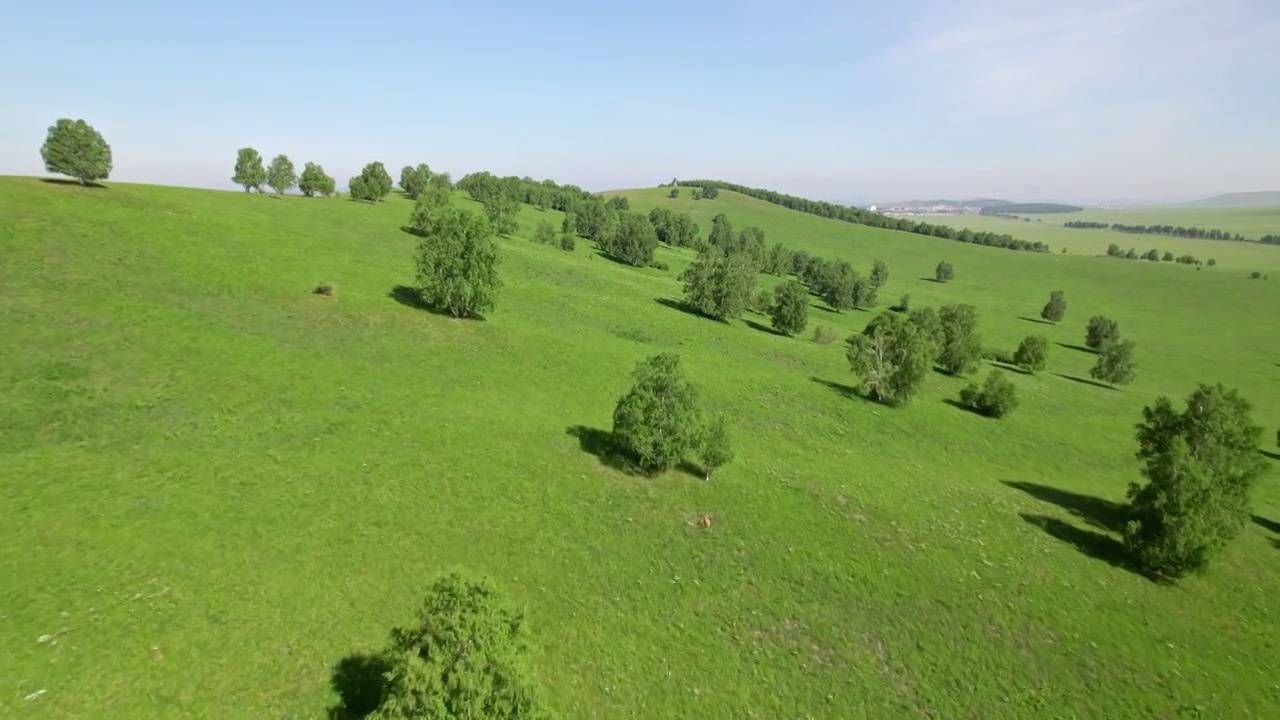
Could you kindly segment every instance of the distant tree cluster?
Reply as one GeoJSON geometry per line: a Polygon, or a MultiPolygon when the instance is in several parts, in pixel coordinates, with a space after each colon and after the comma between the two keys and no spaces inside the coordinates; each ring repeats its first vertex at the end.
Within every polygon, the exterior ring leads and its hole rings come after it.
{"type": "Polygon", "coordinates": [[[1263,244],[1274,245],[1280,245],[1280,234],[1269,234],[1261,236],[1259,242],[1263,244]]]}
{"type": "MultiPolygon", "coordinates": [[[[1156,248],[1140,254],[1134,247],[1125,252],[1119,245],[1112,243],[1107,247],[1107,256],[1121,259],[1175,262],[1182,264],[1200,266],[1201,262],[1197,257],[1188,254],[1176,257],[1170,252],[1166,251],[1162,254],[1156,248]]],[[[1217,263],[1213,259],[1208,262],[1211,267],[1217,263]]]]}
{"type": "Polygon", "coordinates": [[[1049,252],[1049,246],[1042,242],[1030,242],[1017,239],[1009,235],[956,229],[942,225],[934,225],[905,218],[897,218],[853,207],[843,206],[823,201],[815,201],[766,190],[713,180],[680,181],[682,186],[700,188],[704,198],[707,191],[729,190],[791,209],[828,218],[869,226],[942,238],[962,242],[1009,249],[1042,252],[1049,252]]]}
{"type": "Polygon", "coordinates": [[[1149,234],[1198,239],[1248,241],[1245,237],[1239,233],[1233,234],[1225,230],[1165,225],[1129,225],[1118,223],[1109,224],[1097,222],[1073,221],[1064,223],[1064,227],[1080,229],[1108,229],[1113,231],[1134,234],[1149,234]]]}
{"type": "Polygon", "coordinates": [[[307,163],[300,177],[297,173],[295,166],[285,154],[277,155],[265,167],[261,154],[254,148],[246,147],[238,150],[232,180],[236,184],[241,185],[246,192],[256,191],[261,193],[264,185],[268,186],[279,196],[296,187],[309,198],[318,195],[327,197],[335,193],[335,183],[332,177],[328,176],[319,164],[307,163]]]}
{"type": "Polygon", "coordinates": [[[100,133],[82,119],[73,120],[64,118],[56,121],[54,125],[49,127],[45,143],[41,146],[41,156],[47,171],[75,178],[83,185],[108,178],[113,166],[111,148],[100,133]]]}
{"type": "Polygon", "coordinates": [[[676,212],[666,208],[655,208],[650,211],[648,218],[654,227],[660,242],[670,247],[694,247],[698,244],[700,230],[689,213],[676,212]]]}
{"type": "Polygon", "coordinates": [[[879,402],[896,405],[906,403],[916,394],[935,364],[950,374],[959,375],[969,372],[981,357],[981,340],[976,331],[977,312],[971,305],[947,305],[937,310],[926,307],[916,308],[908,314],[885,312],[875,317],[861,333],[848,339],[847,359],[853,372],[859,379],[858,389],[879,402]]]}
{"type": "Polygon", "coordinates": [[[981,208],[980,214],[987,215],[1000,214],[1006,216],[1014,214],[1036,214],[1071,213],[1084,211],[1082,207],[1056,203],[1004,203],[997,205],[981,208]]]}
{"type": "Polygon", "coordinates": [[[554,209],[563,212],[579,212],[579,204],[593,202],[605,203],[598,197],[574,185],[559,185],[551,180],[536,181],[528,177],[497,177],[486,171],[467,174],[456,183],[457,189],[466,192],[479,202],[487,202],[493,195],[505,195],[518,202],[531,205],[541,210],[554,209]]]}

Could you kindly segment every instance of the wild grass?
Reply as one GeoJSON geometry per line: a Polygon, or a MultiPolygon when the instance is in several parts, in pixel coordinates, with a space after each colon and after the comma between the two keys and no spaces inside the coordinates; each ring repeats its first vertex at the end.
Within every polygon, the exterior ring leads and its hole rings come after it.
{"type": "MultiPolygon", "coordinates": [[[[413,282],[410,203],[395,196],[378,205],[118,184],[95,190],[0,178],[0,337],[0,520],[0,717],[317,718],[337,701],[330,681],[339,662],[383,647],[389,627],[409,621],[434,574],[456,567],[492,574],[528,613],[540,679],[554,708],[567,718],[920,717],[1274,717],[1280,709],[1274,606],[1280,591],[1280,491],[1268,481],[1254,498],[1256,520],[1206,577],[1163,588],[1128,570],[1119,554],[1115,507],[1137,475],[1132,431],[1142,407],[1163,393],[1181,399],[1202,379],[1241,388],[1272,438],[1280,420],[1280,338],[1265,320],[1280,299],[1280,284],[1148,263],[1003,251],[831,222],[723,192],[717,201],[668,200],[660,189],[626,193],[639,209],[662,202],[696,212],[705,234],[716,211],[788,245],[852,261],[866,272],[877,257],[891,266],[882,305],[909,291],[913,307],[963,301],[978,306],[985,347],[1013,349],[1028,333],[1080,345],[1090,315],[1111,316],[1137,345],[1138,381],[1115,391],[1083,383],[1094,357],[1053,344],[1046,373],[1016,376],[1019,411],[995,422],[947,405],[970,379],[933,375],[912,405],[892,410],[856,397],[840,341],[829,345],[752,330],[758,315],[720,324],[677,310],[685,251],[659,251],[670,270],[628,268],[601,258],[585,240],[571,253],[529,241],[541,213],[524,206],[517,236],[499,240],[505,289],[485,321],[452,320],[396,301],[395,287],[413,282]],[[678,352],[710,409],[732,418],[738,457],[709,483],[681,471],[646,480],[618,470],[598,443],[637,360],[666,349],[678,352]],[[1052,290],[1066,291],[1067,319],[1059,325],[1031,324],[1052,290]],[[924,282],[943,258],[956,267],[953,283],[924,282]]],[[[863,328],[871,312],[831,313],[815,300],[809,323],[832,326],[838,339],[863,328]]]]}

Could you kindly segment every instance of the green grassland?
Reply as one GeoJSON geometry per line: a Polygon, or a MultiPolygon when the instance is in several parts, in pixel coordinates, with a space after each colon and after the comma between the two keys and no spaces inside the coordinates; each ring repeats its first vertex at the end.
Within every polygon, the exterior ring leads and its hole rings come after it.
{"type": "Polygon", "coordinates": [[[1160,210],[1136,211],[1109,211],[1087,210],[1080,213],[1028,216],[1026,221],[973,214],[957,216],[931,216],[923,219],[927,222],[974,230],[1007,233],[1024,240],[1046,242],[1056,254],[1065,246],[1070,254],[1105,255],[1108,246],[1114,243],[1126,250],[1131,247],[1142,253],[1152,248],[1172,252],[1175,256],[1189,254],[1204,260],[1215,259],[1218,264],[1217,271],[1228,270],[1238,274],[1255,270],[1266,271],[1280,270],[1280,247],[1246,242],[1182,238],[1169,236],[1125,233],[1108,230],[1068,228],[1061,224],[1071,220],[1131,224],[1167,224],[1228,230],[1255,239],[1280,227],[1280,211],[1244,208],[1232,211],[1223,210],[1169,211],[1160,210]]]}
{"type": "MultiPolygon", "coordinates": [[[[688,253],[659,250],[671,271],[629,268],[599,256],[585,240],[571,253],[527,241],[543,213],[524,205],[517,236],[499,240],[505,290],[485,321],[457,321],[397,303],[392,289],[413,279],[410,202],[395,196],[379,204],[116,184],[100,191],[8,177],[0,180],[0,335],[0,523],[0,716],[7,718],[321,718],[335,701],[331,671],[344,656],[381,648],[391,626],[409,621],[431,577],[457,566],[493,575],[529,614],[537,671],[553,708],[566,718],[995,718],[1276,717],[1279,711],[1280,494],[1273,471],[1255,494],[1256,520],[1205,577],[1161,587],[1115,564],[1115,505],[1137,473],[1132,430],[1144,406],[1163,393],[1182,399],[1201,381],[1221,381],[1244,391],[1271,440],[1280,421],[1280,337],[1265,320],[1280,298],[1280,281],[1245,281],[1239,272],[978,247],[807,216],[724,191],[716,201],[668,200],[660,189],[625,192],[636,209],[662,204],[696,213],[705,233],[715,212],[764,230],[769,241],[850,260],[865,271],[879,257],[892,269],[881,306],[909,292],[913,306],[966,302],[978,306],[986,346],[1009,349],[1030,332],[1078,346],[1088,316],[1105,312],[1137,343],[1138,380],[1119,391],[1087,383],[1090,354],[1054,344],[1046,373],[1014,376],[1023,404],[1010,418],[990,421],[946,404],[966,381],[935,374],[912,405],[894,410],[854,397],[842,347],[769,334],[759,314],[720,324],[672,308],[688,253]],[[738,458],[709,481],[678,471],[650,480],[623,474],[589,453],[637,361],[662,350],[678,352],[710,409],[731,416],[738,458]],[[1034,320],[1051,290],[1066,291],[1067,321],[1054,327],[1034,320]],[[955,265],[954,283],[926,281],[939,259],[955,265]],[[310,294],[318,281],[334,283],[334,298],[310,294]]],[[[873,314],[828,312],[815,302],[809,319],[855,333],[873,314]]]]}

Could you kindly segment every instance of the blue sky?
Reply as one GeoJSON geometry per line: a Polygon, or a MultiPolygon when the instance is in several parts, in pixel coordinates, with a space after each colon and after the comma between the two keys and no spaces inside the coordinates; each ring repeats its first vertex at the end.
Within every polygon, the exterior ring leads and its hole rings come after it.
{"type": "Polygon", "coordinates": [[[114,149],[114,179],[227,188],[237,147],[321,163],[341,184],[367,161],[380,160],[391,169],[424,161],[457,177],[474,170],[552,178],[595,190],[654,185],[674,177],[713,177],[827,199],[987,196],[1089,200],[1185,196],[1280,187],[1280,2],[1261,0],[904,0],[892,3],[652,0],[648,3],[352,1],[0,0],[0,174],[42,174],[38,146],[57,117],[82,117],[102,131],[114,149]]]}

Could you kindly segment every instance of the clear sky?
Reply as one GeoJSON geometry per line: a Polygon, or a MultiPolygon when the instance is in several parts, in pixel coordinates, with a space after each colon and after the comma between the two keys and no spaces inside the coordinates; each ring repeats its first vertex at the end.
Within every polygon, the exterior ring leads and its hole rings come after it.
{"type": "Polygon", "coordinates": [[[254,146],[267,158],[283,152],[296,162],[318,161],[342,184],[367,161],[380,160],[392,170],[423,161],[458,176],[479,169],[575,183],[592,190],[653,185],[675,178],[712,177],[826,199],[894,199],[967,196],[1077,199],[1189,196],[1280,187],[1280,0],[899,0],[895,2],[659,0],[638,3],[490,0],[345,2],[262,0],[0,0],[0,174],[43,174],[38,151],[47,127],[58,117],[84,118],[100,130],[114,148],[114,179],[228,188],[237,147],[254,146]]]}

